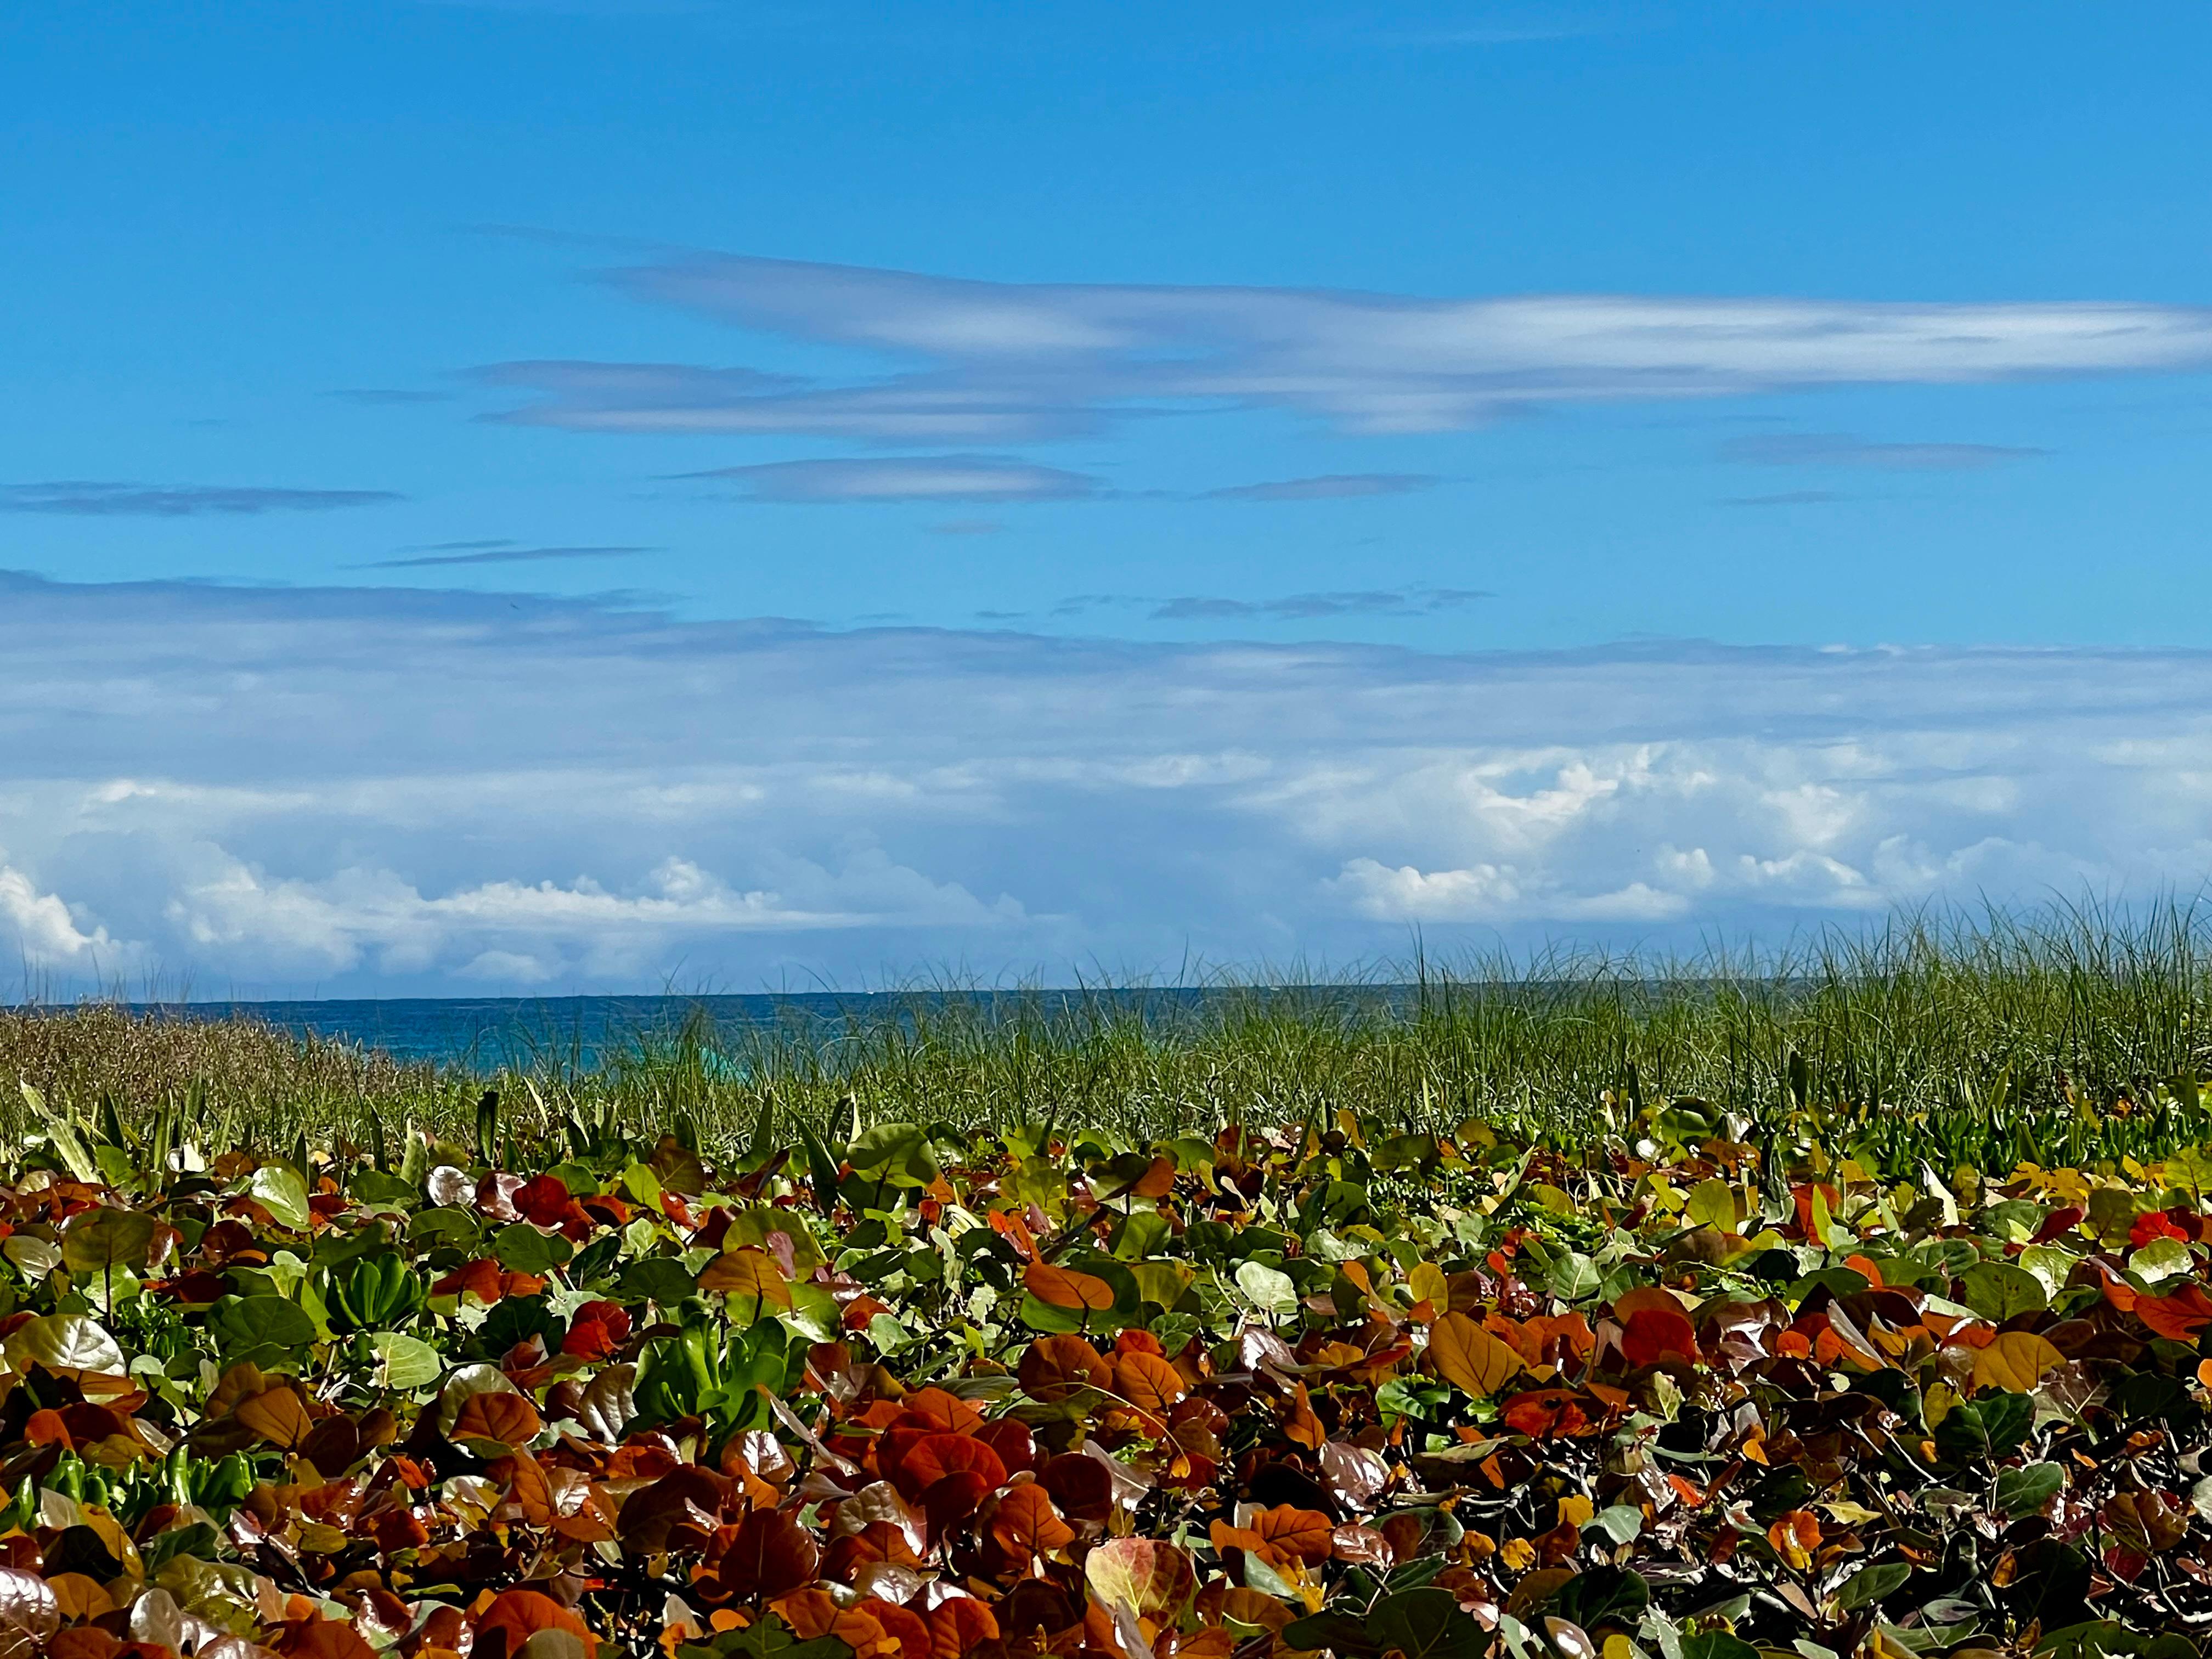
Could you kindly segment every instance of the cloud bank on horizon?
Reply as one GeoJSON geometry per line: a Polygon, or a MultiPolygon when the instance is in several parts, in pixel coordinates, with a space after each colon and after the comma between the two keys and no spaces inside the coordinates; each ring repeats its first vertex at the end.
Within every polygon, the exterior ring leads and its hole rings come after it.
{"type": "Polygon", "coordinates": [[[398,590],[249,589],[162,582],[82,586],[9,574],[0,599],[21,623],[0,689],[0,944],[42,985],[155,975],[207,994],[626,988],[675,979],[744,990],[796,972],[854,982],[925,963],[1157,973],[1184,960],[1338,962],[1404,953],[1417,929],[1431,949],[1576,939],[1684,945],[1707,930],[1778,932],[1986,893],[2147,891],[2175,870],[2212,868],[2212,654],[2200,652],[1741,649],[1681,643],[1465,656],[1351,646],[1178,645],[908,629],[830,632],[790,622],[686,622],[631,603],[398,590]]]}

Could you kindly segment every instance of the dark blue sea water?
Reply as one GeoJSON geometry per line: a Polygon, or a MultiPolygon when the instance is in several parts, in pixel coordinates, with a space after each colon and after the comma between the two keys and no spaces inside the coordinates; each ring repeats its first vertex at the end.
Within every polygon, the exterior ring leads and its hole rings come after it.
{"type": "Polygon", "coordinates": [[[555,1060],[589,1067],[616,1054],[692,1029],[738,1064],[750,1038],[778,1031],[826,1045],[865,1028],[933,1020],[1055,1018],[1115,1012],[1163,1022],[1206,1018],[1237,1001],[1297,1000],[1395,1008],[1419,995],[1409,986],[1252,988],[1167,988],[1089,992],[1032,991],[384,1000],[163,1004],[159,1011],[170,1017],[216,1019],[239,1016],[259,1019],[294,1033],[362,1043],[402,1058],[478,1066],[555,1060]]]}

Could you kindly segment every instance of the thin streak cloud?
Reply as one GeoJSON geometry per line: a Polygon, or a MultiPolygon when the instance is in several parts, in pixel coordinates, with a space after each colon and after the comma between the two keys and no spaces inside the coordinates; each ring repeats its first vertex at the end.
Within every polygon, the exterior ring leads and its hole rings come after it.
{"type": "Polygon", "coordinates": [[[248,515],[290,511],[325,511],[380,505],[404,500],[399,493],[384,490],[319,489],[214,485],[160,485],[110,481],[62,480],[0,487],[0,511],[89,516],[184,517],[206,514],[248,515]]]}

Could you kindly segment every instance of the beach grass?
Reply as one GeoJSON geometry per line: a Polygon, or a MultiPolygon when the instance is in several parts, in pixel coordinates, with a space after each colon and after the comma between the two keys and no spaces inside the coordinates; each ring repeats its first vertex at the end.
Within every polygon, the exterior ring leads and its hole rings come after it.
{"type": "MultiPolygon", "coordinates": [[[[410,1123],[459,1135],[474,1125],[484,1091],[498,1091],[503,1132],[525,1139],[602,1115],[690,1123],[705,1141],[754,1135],[763,1115],[821,1125],[904,1121],[975,1128],[1019,1123],[1096,1124],[1152,1136],[1234,1121],[1280,1125],[1354,1113],[1365,1121],[1449,1130],[1471,1119],[1571,1151],[1640,1120],[1676,1132],[1820,1139],[1890,1174],[2146,1158],[2212,1137],[2199,1080],[2212,1075],[2205,999],[2212,959],[2212,914],[2191,902],[1904,915],[1863,930],[1830,930],[1775,951],[1719,950],[1665,958],[1556,951],[1531,957],[1415,960],[1329,986],[1221,976],[1196,1003],[1113,986],[1062,991],[933,983],[855,1002],[846,1017],[730,1033],[703,1016],[639,1031],[592,1060],[549,1047],[468,1066],[410,1063],[349,1043],[301,1040],[246,1018],[206,1020],[105,1003],[0,1010],[0,1079],[28,1082],[59,1109],[132,1115],[174,1105],[214,1144],[289,1146],[301,1135],[368,1146],[410,1123]]],[[[9,1086],[0,1110],[29,1124],[9,1086]]]]}

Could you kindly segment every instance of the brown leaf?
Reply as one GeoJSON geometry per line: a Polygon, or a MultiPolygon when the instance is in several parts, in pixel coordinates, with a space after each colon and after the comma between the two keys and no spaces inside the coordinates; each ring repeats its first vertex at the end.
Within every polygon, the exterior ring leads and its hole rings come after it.
{"type": "Polygon", "coordinates": [[[717,1577],[732,1598],[743,1601],[772,1599],[812,1583],[818,1573],[820,1556],[812,1537],[781,1510],[754,1510],[738,1525],[733,1540],[717,1563],[717,1577]]]}
{"type": "Polygon", "coordinates": [[[458,1442],[480,1440],[513,1448],[525,1445],[537,1436],[544,1425],[532,1401],[520,1394],[488,1390],[471,1395],[463,1404],[450,1437],[458,1442]]]}
{"type": "Polygon", "coordinates": [[[312,1433],[315,1423],[296,1383],[287,1378],[274,1387],[245,1400],[235,1408],[234,1416],[239,1424],[265,1442],[287,1450],[298,1447],[312,1433]]]}
{"type": "Polygon", "coordinates": [[[541,1592],[518,1589],[502,1592],[474,1620],[476,1656],[483,1656],[502,1638],[507,1659],[516,1659],[532,1637],[546,1631],[562,1632],[580,1639],[587,1659],[598,1653],[598,1641],[580,1615],[541,1592]]]}

